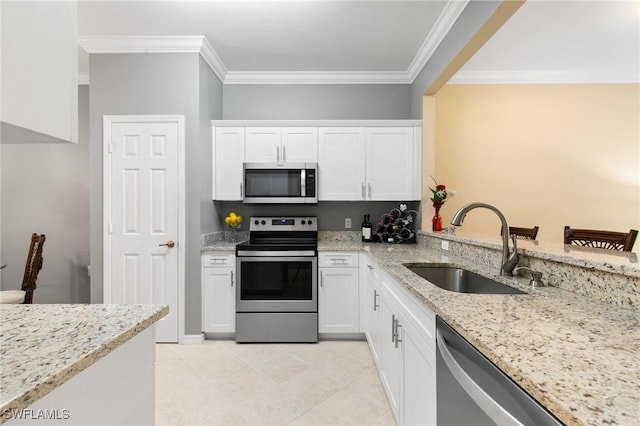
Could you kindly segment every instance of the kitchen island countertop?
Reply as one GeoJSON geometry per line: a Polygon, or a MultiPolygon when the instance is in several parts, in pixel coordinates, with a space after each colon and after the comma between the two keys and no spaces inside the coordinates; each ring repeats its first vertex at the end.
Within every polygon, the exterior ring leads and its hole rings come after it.
{"type": "Polygon", "coordinates": [[[40,304],[18,305],[0,305],[0,412],[7,410],[21,410],[47,394],[150,326],[168,313],[169,308],[165,305],[106,305],[100,304],[82,305],[76,304],[58,305],[40,304]]]}

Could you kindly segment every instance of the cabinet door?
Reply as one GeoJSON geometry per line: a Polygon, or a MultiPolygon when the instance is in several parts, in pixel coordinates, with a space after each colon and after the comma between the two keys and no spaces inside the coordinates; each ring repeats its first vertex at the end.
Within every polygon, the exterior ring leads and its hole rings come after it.
{"type": "Polygon", "coordinates": [[[29,1],[1,1],[2,16],[0,40],[2,56],[2,68],[0,86],[2,90],[1,126],[3,134],[1,139],[5,142],[18,143],[78,141],[78,103],[77,64],[78,49],[77,38],[77,11],[78,5],[76,1],[53,2],[29,1]]]}
{"type": "Polygon", "coordinates": [[[358,268],[320,268],[319,273],[318,311],[319,332],[323,333],[354,333],[358,331],[358,268]]]}
{"type": "Polygon", "coordinates": [[[281,128],[277,127],[247,127],[245,130],[245,162],[267,162],[280,164],[282,162],[281,141],[281,128]]]}
{"type": "Polygon", "coordinates": [[[294,163],[317,163],[318,159],[318,127],[286,127],[282,129],[282,149],[281,153],[283,162],[294,163]]]}
{"type": "Polygon", "coordinates": [[[353,128],[347,127],[337,127],[333,128],[319,128],[318,159],[318,188],[320,201],[357,201],[365,199],[365,133],[364,128],[358,127],[353,128]]]}
{"type": "Polygon", "coordinates": [[[242,200],[243,194],[243,175],[242,165],[244,158],[244,149],[245,135],[243,127],[216,127],[213,132],[214,138],[213,145],[213,200],[242,200]]]}
{"type": "Polygon", "coordinates": [[[370,344],[371,353],[376,365],[380,365],[382,349],[382,339],[383,333],[381,299],[382,298],[380,289],[379,278],[375,269],[374,268],[373,274],[374,278],[369,281],[370,283],[367,290],[368,291],[366,304],[364,308],[368,313],[366,320],[367,322],[367,329],[366,333],[370,344]]]}
{"type": "Polygon", "coordinates": [[[414,194],[415,179],[421,179],[421,172],[414,173],[414,129],[410,127],[377,127],[367,129],[366,140],[367,199],[372,200],[403,201],[420,198],[420,194],[414,194]]]}
{"type": "Polygon", "coordinates": [[[436,375],[435,364],[436,360],[435,349],[426,342],[403,316],[401,322],[404,330],[402,339],[403,351],[403,382],[402,403],[403,407],[401,424],[412,425],[435,425],[437,421],[436,402],[436,375]]]}
{"type": "Polygon", "coordinates": [[[381,366],[380,370],[381,380],[387,394],[388,399],[396,420],[400,425],[400,414],[402,375],[402,345],[400,341],[396,342],[396,333],[399,329],[400,340],[402,340],[402,328],[397,329],[397,323],[399,319],[395,305],[389,300],[391,299],[385,291],[381,299],[381,319],[382,323],[381,348],[381,366]]]}
{"type": "Polygon", "coordinates": [[[210,268],[203,268],[203,303],[202,307],[203,313],[203,331],[212,333],[217,332],[235,332],[235,279],[234,272],[235,268],[214,267],[210,268]]]}

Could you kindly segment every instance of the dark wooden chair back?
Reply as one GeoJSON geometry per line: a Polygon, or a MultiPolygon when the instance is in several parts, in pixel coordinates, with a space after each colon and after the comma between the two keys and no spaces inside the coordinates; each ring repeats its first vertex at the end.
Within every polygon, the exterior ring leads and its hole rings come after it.
{"type": "Polygon", "coordinates": [[[46,238],[44,234],[40,235],[33,233],[31,239],[22,285],[22,290],[25,291],[25,299],[23,303],[28,304],[32,304],[33,300],[33,293],[36,288],[36,281],[43,264],[43,255],[42,257],[43,246],[46,238]]]}
{"type": "Polygon", "coordinates": [[[599,248],[618,251],[631,251],[637,237],[638,231],[632,229],[627,233],[608,231],[584,229],[573,229],[565,225],[564,232],[564,243],[587,247],[599,248]]]}
{"type": "MultiPolygon", "coordinates": [[[[535,240],[539,229],[539,226],[534,226],[533,228],[511,227],[510,225],[509,230],[510,235],[516,235],[516,238],[520,239],[535,240]]],[[[501,233],[502,235],[502,228],[501,233]]]]}

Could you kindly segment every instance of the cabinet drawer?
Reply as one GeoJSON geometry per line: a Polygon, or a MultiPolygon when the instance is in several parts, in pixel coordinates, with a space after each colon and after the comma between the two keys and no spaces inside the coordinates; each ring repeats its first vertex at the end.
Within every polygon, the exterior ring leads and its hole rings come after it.
{"type": "Polygon", "coordinates": [[[213,252],[209,253],[203,254],[202,259],[202,267],[235,267],[235,255],[227,253],[217,253],[213,252]]]}
{"type": "Polygon", "coordinates": [[[320,267],[358,267],[358,252],[319,252],[318,265],[320,267]]]}

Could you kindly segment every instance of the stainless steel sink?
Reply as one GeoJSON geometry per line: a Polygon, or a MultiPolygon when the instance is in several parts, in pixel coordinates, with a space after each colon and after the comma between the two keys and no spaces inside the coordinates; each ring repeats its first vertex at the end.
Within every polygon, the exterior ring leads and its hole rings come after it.
{"type": "Polygon", "coordinates": [[[408,269],[437,286],[446,290],[461,293],[490,294],[527,294],[517,289],[498,282],[473,272],[458,267],[424,264],[404,264],[408,269]]]}

